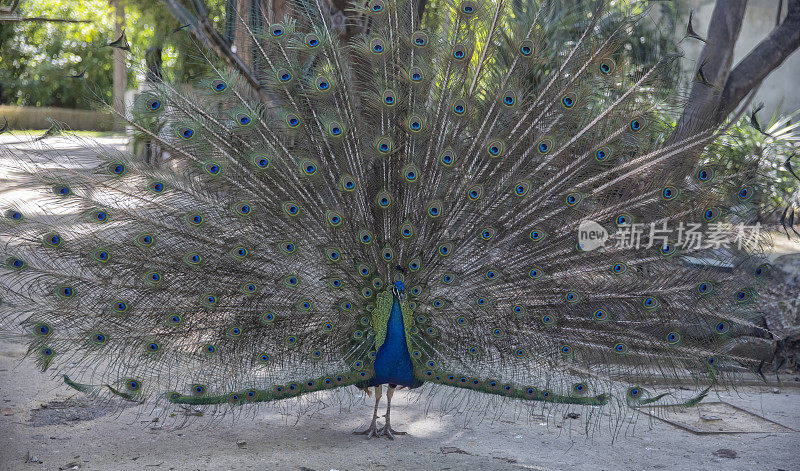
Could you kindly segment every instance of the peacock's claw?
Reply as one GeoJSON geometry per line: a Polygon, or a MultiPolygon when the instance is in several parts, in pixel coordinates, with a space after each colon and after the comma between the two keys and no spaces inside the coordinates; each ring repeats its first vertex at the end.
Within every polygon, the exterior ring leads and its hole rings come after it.
{"type": "Polygon", "coordinates": [[[366,430],[353,432],[353,434],[358,435],[366,435],[366,439],[370,439],[370,438],[379,436],[379,434],[376,423],[374,420],[371,424],[366,430]]]}
{"type": "Polygon", "coordinates": [[[405,435],[408,433],[404,431],[397,431],[391,428],[388,422],[377,432],[377,436],[384,436],[391,440],[394,440],[394,435],[405,435]]]}
{"type": "Polygon", "coordinates": [[[406,435],[408,432],[394,430],[388,421],[384,426],[378,428],[376,421],[373,421],[369,427],[366,430],[353,432],[353,434],[358,435],[365,435],[366,439],[370,439],[374,437],[385,437],[393,441],[395,435],[406,435]]]}

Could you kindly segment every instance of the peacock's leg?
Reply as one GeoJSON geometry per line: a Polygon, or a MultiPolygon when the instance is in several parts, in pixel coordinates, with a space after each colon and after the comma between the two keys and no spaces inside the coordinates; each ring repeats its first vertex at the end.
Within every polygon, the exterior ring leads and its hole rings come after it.
{"type": "Polygon", "coordinates": [[[378,385],[374,387],[375,391],[375,403],[373,415],[372,419],[371,424],[366,430],[359,432],[354,432],[354,434],[365,435],[367,439],[368,439],[374,436],[378,436],[377,424],[376,423],[378,416],[378,407],[379,403],[382,393],[382,385],[378,385]]]}
{"type": "Polygon", "coordinates": [[[391,399],[395,390],[398,385],[390,384],[387,389],[387,407],[385,416],[385,425],[378,431],[378,435],[385,436],[390,439],[394,440],[394,435],[405,435],[408,433],[403,431],[404,432],[397,431],[391,428],[390,421],[390,407],[391,399]]]}

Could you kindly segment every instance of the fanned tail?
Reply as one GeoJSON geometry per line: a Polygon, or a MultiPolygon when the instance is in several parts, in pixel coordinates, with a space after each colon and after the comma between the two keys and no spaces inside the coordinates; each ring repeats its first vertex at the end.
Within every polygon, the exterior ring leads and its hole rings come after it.
{"type": "Polygon", "coordinates": [[[367,381],[373,375],[379,300],[398,281],[404,282],[409,353],[417,380],[557,406],[613,404],[615,416],[622,418],[624,405],[656,404],[667,396],[679,399],[681,382],[699,385],[689,406],[759,362],[752,338],[769,336],[756,322],[758,289],[770,270],[757,256],[770,240],[752,231],[761,188],[726,160],[726,147],[736,143],[721,131],[709,128],[688,136],[672,136],[673,118],[684,103],[668,82],[680,56],[668,51],[635,65],[624,51],[641,16],[619,17],[599,2],[590,9],[569,9],[555,2],[529,2],[512,16],[507,2],[472,1],[448,2],[440,23],[420,21],[415,1],[372,0],[351,7],[369,21],[365,33],[342,45],[317,1],[294,1],[292,16],[250,33],[266,101],[240,76],[209,59],[210,75],[195,86],[158,82],[136,99],[130,123],[136,133],[168,152],[169,160],[158,169],[122,153],[103,155],[95,168],[22,162],[25,185],[42,189],[37,202],[3,202],[0,322],[24,335],[40,368],[59,372],[70,386],[139,401],[155,400],[183,404],[239,404],[270,401],[367,381]],[[558,27],[566,24],[574,34],[559,42],[558,27]],[[692,243],[700,232],[713,238],[712,245],[692,243]]]}

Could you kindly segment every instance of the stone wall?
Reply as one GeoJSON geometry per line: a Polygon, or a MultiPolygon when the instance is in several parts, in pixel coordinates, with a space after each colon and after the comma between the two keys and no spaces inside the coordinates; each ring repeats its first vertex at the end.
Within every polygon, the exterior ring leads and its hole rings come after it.
{"type": "Polygon", "coordinates": [[[9,128],[13,130],[28,129],[48,129],[51,125],[49,118],[65,124],[69,129],[76,130],[109,131],[113,129],[114,117],[111,113],[87,110],[45,107],[24,107],[0,105],[0,127],[3,123],[2,117],[8,120],[9,128]]]}

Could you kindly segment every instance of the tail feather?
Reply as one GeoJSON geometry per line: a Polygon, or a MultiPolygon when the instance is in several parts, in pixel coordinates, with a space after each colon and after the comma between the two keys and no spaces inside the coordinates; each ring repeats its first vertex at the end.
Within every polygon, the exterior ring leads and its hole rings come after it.
{"type": "Polygon", "coordinates": [[[726,130],[707,129],[680,139],[671,136],[672,121],[683,100],[667,83],[679,57],[669,52],[639,67],[622,52],[641,16],[618,17],[600,2],[590,11],[531,1],[513,18],[506,2],[468,1],[449,3],[436,28],[420,22],[415,1],[374,0],[352,8],[368,20],[364,33],[345,45],[334,32],[319,1],[294,1],[289,15],[261,31],[243,22],[268,100],[235,73],[207,57],[209,74],[195,86],[156,82],[134,102],[130,124],[138,137],[158,144],[169,156],[159,169],[122,153],[105,152],[95,167],[17,157],[25,186],[43,189],[37,201],[3,201],[0,323],[25,338],[40,367],[59,373],[72,388],[134,400],[204,405],[267,402],[369,380],[376,352],[373,314],[377,296],[402,279],[414,323],[406,326],[416,379],[513,398],[566,405],[653,404],[680,392],[676,384],[687,379],[708,388],[728,384],[758,359],[754,351],[741,348],[740,337],[763,330],[751,320],[757,315],[756,293],[769,271],[756,255],[770,240],[760,235],[748,245],[691,246],[677,239],[699,229],[731,231],[729,224],[751,224],[761,189],[726,163],[726,130]],[[586,247],[576,236],[586,223],[613,239],[602,247],[586,247]],[[667,377],[668,392],[649,391],[629,378],[646,383],[667,377]],[[559,24],[570,24],[575,34],[557,43],[559,24]],[[681,229],[678,236],[657,231],[661,228],[681,229]]]}

